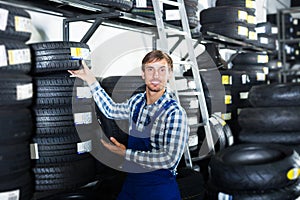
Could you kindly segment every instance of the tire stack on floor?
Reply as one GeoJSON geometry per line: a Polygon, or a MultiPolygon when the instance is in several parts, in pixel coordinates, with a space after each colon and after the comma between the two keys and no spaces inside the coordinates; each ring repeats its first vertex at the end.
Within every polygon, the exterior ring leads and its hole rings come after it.
{"type": "Polygon", "coordinates": [[[253,86],[258,85],[266,85],[268,82],[268,77],[269,69],[267,65],[269,58],[267,54],[258,52],[244,52],[242,53],[236,54],[232,62],[232,68],[231,70],[232,74],[241,75],[245,74],[248,76],[245,76],[247,80],[239,79],[242,81],[246,81],[245,84],[234,85],[230,86],[230,88],[232,99],[232,104],[233,106],[229,109],[231,114],[231,118],[225,118],[229,124],[236,136],[240,130],[239,124],[237,122],[239,112],[241,108],[252,107],[248,100],[249,91],[253,86]]]}
{"type": "Polygon", "coordinates": [[[230,199],[247,200],[251,199],[260,200],[296,200],[300,195],[300,182],[299,175],[300,159],[299,154],[289,147],[276,144],[239,144],[225,149],[213,156],[209,164],[210,168],[210,177],[208,183],[208,199],[211,200],[230,199]]]}
{"type": "Polygon", "coordinates": [[[23,9],[11,6],[0,4],[0,14],[1,18],[0,33],[0,128],[1,126],[0,135],[0,199],[7,200],[13,199],[26,200],[30,200],[33,195],[33,189],[30,159],[30,150],[29,141],[32,135],[33,123],[31,113],[29,108],[32,103],[33,91],[32,77],[28,75],[31,68],[31,61],[30,48],[25,44],[29,39],[31,35],[31,16],[23,9]]]}
{"type": "Polygon", "coordinates": [[[90,154],[92,147],[92,141],[82,137],[90,132],[90,125],[97,119],[93,115],[93,100],[89,88],[81,80],[70,76],[67,70],[75,70],[81,68],[81,59],[89,63],[90,50],[87,44],[76,42],[46,42],[30,44],[33,60],[32,70],[34,86],[34,105],[32,109],[34,115],[35,127],[34,134],[31,145],[31,158],[33,162],[33,170],[35,177],[35,190],[42,196],[44,192],[75,189],[94,180],[95,174],[95,160],[90,154]]]}
{"type": "MultiPolygon", "coordinates": [[[[153,9],[152,0],[134,0],[133,3],[133,7],[131,11],[131,13],[138,15],[140,15],[146,17],[155,18],[154,10],[153,9]]],[[[181,26],[181,22],[180,15],[178,10],[178,6],[173,6],[165,4],[163,4],[162,8],[163,20],[168,23],[171,24],[178,26],[181,26]]],[[[184,0],[186,11],[190,28],[194,28],[198,26],[199,22],[199,20],[197,16],[198,8],[198,0],[184,0]]]]}
{"type": "Polygon", "coordinates": [[[241,110],[238,120],[241,128],[242,128],[238,138],[241,143],[276,143],[286,145],[292,147],[297,151],[300,152],[300,112],[300,83],[289,83],[281,84],[275,83],[275,84],[256,86],[252,87],[249,93],[249,100],[253,106],[252,108],[246,108],[241,110]]]}
{"type": "Polygon", "coordinates": [[[256,8],[255,1],[235,0],[237,1],[223,0],[216,0],[216,7],[212,7],[207,9],[205,9],[200,12],[200,17],[201,31],[205,36],[209,32],[225,36],[234,39],[241,40],[247,42],[254,41],[258,38],[255,38],[256,34],[255,33],[256,20],[255,13],[256,8]]]}

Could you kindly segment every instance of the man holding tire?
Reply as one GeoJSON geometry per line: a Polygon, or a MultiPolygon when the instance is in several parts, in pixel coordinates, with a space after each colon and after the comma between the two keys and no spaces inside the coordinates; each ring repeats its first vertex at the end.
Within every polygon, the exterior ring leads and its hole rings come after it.
{"type": "Polygon", "coordinates": [[[127,102],[121,103],[114,103],[97,81],[95,77],[86,65],[83,62],[83,69],[79,70],[68,70],[71,74],[87,82],[90,87],[95,101],[101,111],[107,118],[114,119],[129,119],[129,135],[127,148],[124,144],[119,143],[115,138],[109,138],[113,144],[101,141],[104,146],[112,152],[125,158],[122,169],[128,173],[121,192],[117,198],[121,200],[154,200],[180,200],[180,194],[176,180],[176,170],[183,153],[188,140],[188,126],[186,113],[182,107],[173,99],[171,94],[166,87],[167,83],[173,72],[173,62],[170,56],[163,52],[158,50],[153,50],[145,55],[142,61],[142,77],[145,81],[146,89],[144,93],[137,94],[130,98],[127,102]]]}

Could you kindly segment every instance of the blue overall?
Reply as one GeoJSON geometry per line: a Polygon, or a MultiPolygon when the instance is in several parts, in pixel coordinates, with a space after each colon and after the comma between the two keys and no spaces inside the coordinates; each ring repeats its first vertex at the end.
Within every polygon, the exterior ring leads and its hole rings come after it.
{"type": "MultiPolygon", "coordinates": [[[[129,172],[125,181],[123,185],[122,190],[118,197],[118,200],[181,200],[180,194],[176,180],[176,176],[168,169],[161,169],[153,171],[153,169],[147,172],[148,170],[133,162],[125,161],[122,167],[132,172],[129,172]]],[[[128,141],[128,148],[133,150],[146,151],[151,151],[150,135],[153,124],[155,120],[164,110],[167,106],[171,104],[173,100],[167,102],[151,117],[152,119],[142,133],[136,129],[136,122],[134,119],[133,122],[132,129],[129,136],[128,141]]],[[[140,107],[137,105],[136,114],[139,112],[140,107]]]]}

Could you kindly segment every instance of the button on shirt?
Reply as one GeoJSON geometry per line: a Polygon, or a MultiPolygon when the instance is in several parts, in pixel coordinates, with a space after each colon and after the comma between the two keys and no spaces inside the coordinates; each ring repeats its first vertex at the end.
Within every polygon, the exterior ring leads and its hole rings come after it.
{"type": "Polygon", "coordinates": [[[155,169],[165,169],[176,170],[176,168],[184,151],[185,146],[188,141],[188,128],[187,117],[184,109],[176,103],[172,104],[163,112],[156,119],[152,119],[151,116],[164,105],[164,103],[172,98],[169,92],[167,90],[155,103],[148,105],[146,103],[146,94],[144,93],[137,94],[130,98],[127,102],[121,103],[115,103],[103,89],[98,82],[94,82],[90,87],[95,101],[101,111],[107,118],[116,120],[129,119],[129,133],[134,124],[133,121],[135,121],[136,129],[141,132],[146,128],[149,123],[149,120],[154,120],[150,138],[152,148],[152,152],[134,151],[130,149],[126,149],[125,159],[129,161],[135,162],[145,167],[155,169]],[[134,112],[138,104],[140,107],[138,116],[134,116],[134,112]]]}

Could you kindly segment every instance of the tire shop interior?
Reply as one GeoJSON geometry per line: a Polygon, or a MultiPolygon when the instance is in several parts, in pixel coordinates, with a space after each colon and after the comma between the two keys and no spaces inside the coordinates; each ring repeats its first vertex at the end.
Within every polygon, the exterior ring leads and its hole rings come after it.
{"type": "Polygon", "coordinates": [[[0,144],[0,200],[64,200],[68,199],[93,200],[114,200],[120,192],[126,173],[118,169],[123,160],[102,147],[99,140],[113,136],[126,145],[128,134],[128,122],[124,120],[115,121],[107,118],[98,110],[87,84],[66,72],[70,69],[80,69],[83,59],[96,76],[101,85],[115,102],[124,102],[134,94],[145,91],[144,80],[140,77],[142,57],[152,49],[163,49],[169,53],[174,61],[174,79],[168,84],[188,115],[189,139],[186,150],[178,166],[176,178],[183,200],[300,200],[300,3],[296,0],[159,0],[157,10],[152,0],[0,0],[0,144]]]}

